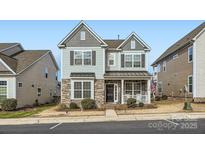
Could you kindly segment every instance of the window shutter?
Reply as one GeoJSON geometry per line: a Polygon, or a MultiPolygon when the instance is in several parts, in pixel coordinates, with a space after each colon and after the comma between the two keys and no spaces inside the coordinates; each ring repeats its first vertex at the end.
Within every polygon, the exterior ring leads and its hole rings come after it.
{"type": "Polygon", "coordinates": [[[145,54],[141,54],[142,67],[145,68],[145,54]]]}
{"type": "Polygon", "coordinates": [[[96,51],[92,51],[92,65],[96,65],[96,51]]]}
{"type": "Polygon", "coordinates": [[[70,51],[70,65],[74,65],[74,51],[70,51]]]}
{"type": "Polygon", "coordinates": [[[124,54],[121,54],[121,66],[123,69],[124,65],[124,54]]]}

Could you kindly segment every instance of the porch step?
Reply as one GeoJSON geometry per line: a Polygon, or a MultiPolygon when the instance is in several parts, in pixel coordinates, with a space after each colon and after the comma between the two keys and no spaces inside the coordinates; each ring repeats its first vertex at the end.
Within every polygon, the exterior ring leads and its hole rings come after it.
{"type": "Polygon", "coordinates": [[[117,117],[117,115],[114,109],[106,109],[106,117],[117,117]]]}

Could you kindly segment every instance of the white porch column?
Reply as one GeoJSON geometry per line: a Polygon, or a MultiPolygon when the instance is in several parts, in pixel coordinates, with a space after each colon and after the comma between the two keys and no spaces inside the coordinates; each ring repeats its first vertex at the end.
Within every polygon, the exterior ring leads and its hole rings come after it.
{"type": "Polygon", "coordinates": [[[124,104],[124,80],[121,80],[121,104],[124,104]]]}
{"type": "Polygon", "coordinates": [[[148,102],[146,103],[150,104],[151,102],[151,80],[149,80],[151,79],[147,80],[147,90],[148,102]]]}

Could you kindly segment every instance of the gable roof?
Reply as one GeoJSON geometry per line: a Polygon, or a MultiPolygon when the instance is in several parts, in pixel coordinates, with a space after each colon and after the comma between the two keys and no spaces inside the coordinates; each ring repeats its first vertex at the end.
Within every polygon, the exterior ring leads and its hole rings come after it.
{"type": "Polygon", "coordinates": [[[138,35],[134,32],[132,32],[121,44],[116,48],[119,49],[132,37],[134,37],[145,49],[146,50],[150,51],[151,49],[138,35]]]}
{"type": "Polygon", "coordinates": [[[116,40],[112,39],[114,40],[104,40],[107,45],[108,45],[108,49],[115,49],[125,40],[116,40]]]}
{"type": "Polygon", "coordinates": [[[107,46],[107,44],[103,41],[101,37],[94,32],[84,21],[81,21],[71,32],[67,35],[66,36],[58,45],[59,48],[65,47],[65,44],[64,46],[65,41],[70,39],[74,33],[78,30],[79,27],[84,26],[86,29],[87,30],[103,45],[101,46],[107,46]]]}
{"type": "Polygon", "coordinates": [[[18,43],[0,43],[0,52],[5,50],[9,48],[15,47],[16,46],[20,44],[18,43]]]}
{"type": "Polygon", "coordinates": [[[15,75],[17,64],[17,60],[8,56],[1,53],[0,54],[0,59],[3,60],[3,61],[11,70],[15,75]]]}
{"type": "Polygon", "coordinates": [[[182,38],[167,49],[157,60],[153,62],[151,66],[154,66],[155,65],[160,61],[173,53],[179,49],[189,44],[189,43],[193,43],[191,42],[195,40],[194,39],[201,31],[205,29],[205,22],[202,23],[202,24],[197,27],[189,33],[182,38]]]}

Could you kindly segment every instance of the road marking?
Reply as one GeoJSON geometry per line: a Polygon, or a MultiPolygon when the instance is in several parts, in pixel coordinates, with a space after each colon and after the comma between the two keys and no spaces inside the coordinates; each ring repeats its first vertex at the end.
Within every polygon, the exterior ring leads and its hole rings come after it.
{"type": "Polygon", "coordinates": [[[63,123],[59,123],[49,128],[51,130],[62,124],[63,123]]]}
{"type": "Polygon", "coordinates": [[[172,123],[176,125],[178,125],[180,124],[167,119],[163,119],[166,121],[172,123]]]}

